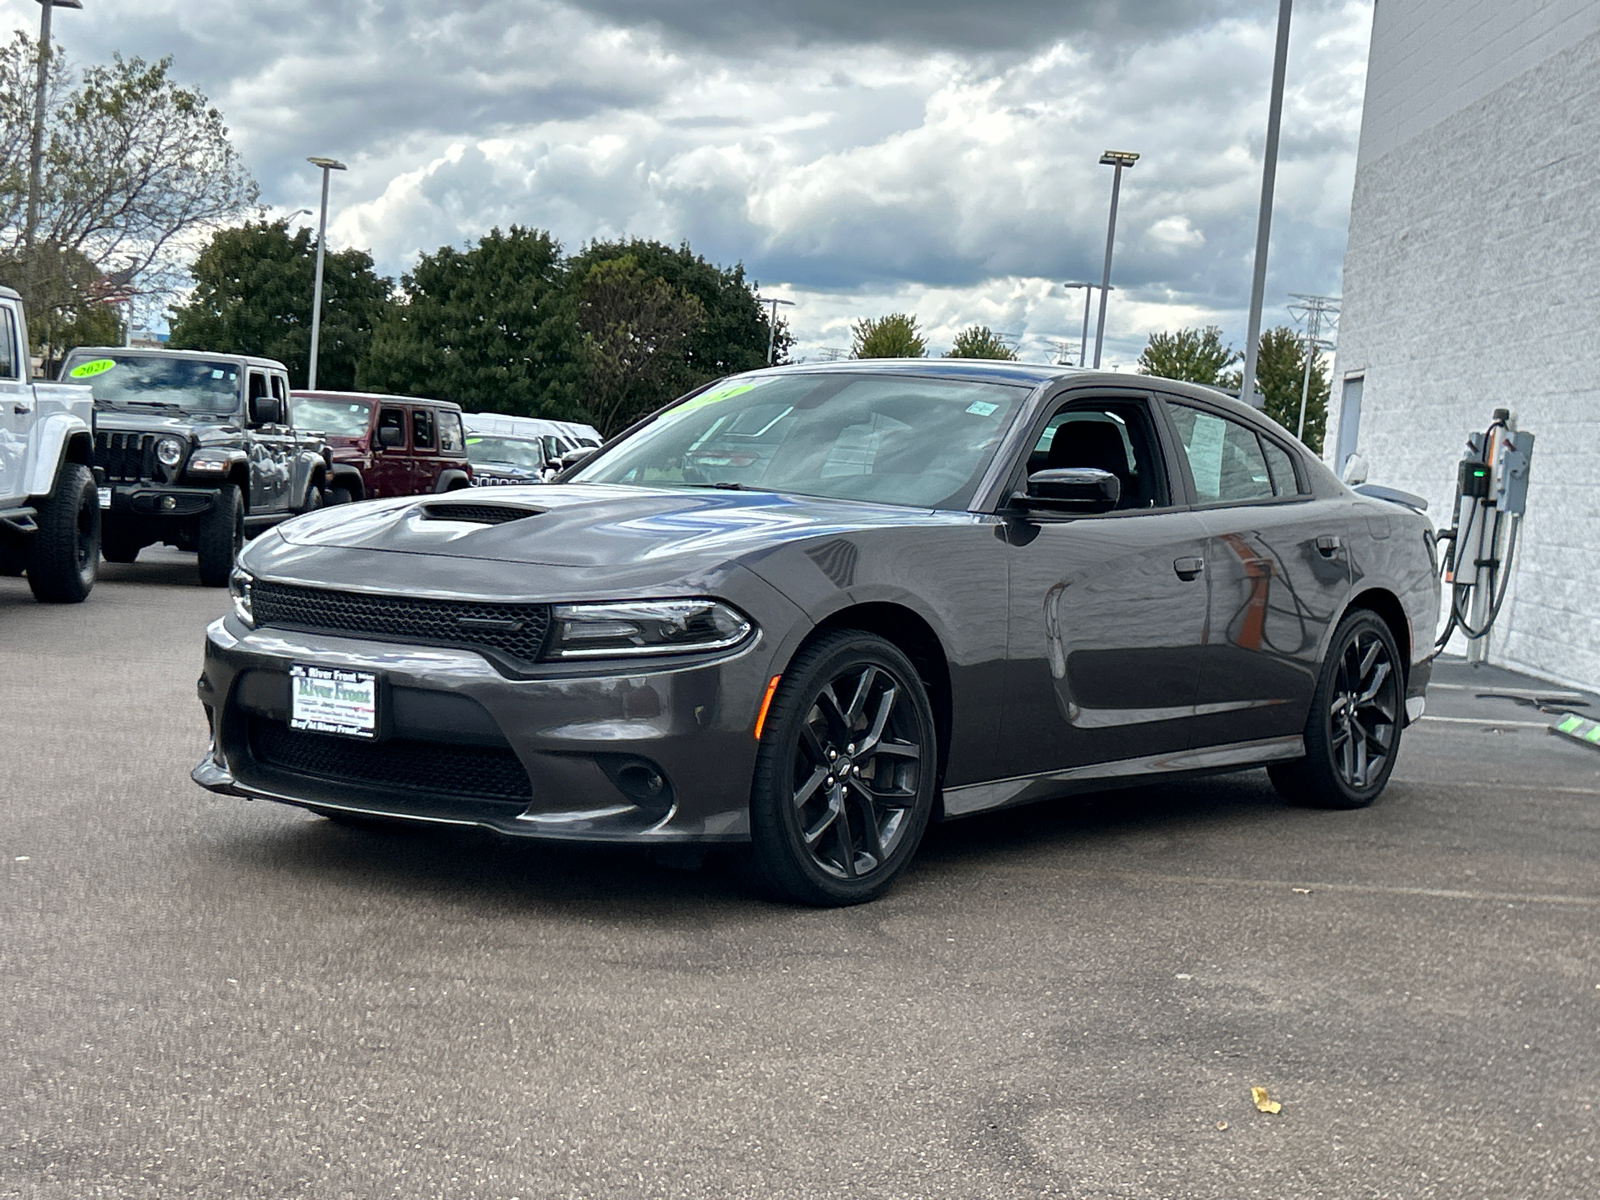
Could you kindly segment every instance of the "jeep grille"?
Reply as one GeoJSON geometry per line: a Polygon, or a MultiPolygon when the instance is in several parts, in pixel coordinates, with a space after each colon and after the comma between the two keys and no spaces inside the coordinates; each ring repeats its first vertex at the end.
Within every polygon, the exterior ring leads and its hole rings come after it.
{"type": "Polygon", "coordinates": [[[149,482],[155,479],[156,465],[154,449],[157,438],[154,434],[127,433],[100,431],[95,436],[95,466],[104,470],[107,482],[149,482]]]}

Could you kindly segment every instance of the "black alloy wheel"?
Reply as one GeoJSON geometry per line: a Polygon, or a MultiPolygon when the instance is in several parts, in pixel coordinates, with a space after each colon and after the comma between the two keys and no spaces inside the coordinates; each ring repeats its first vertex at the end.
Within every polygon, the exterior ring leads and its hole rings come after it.
{"type": "Polygon", "coordinates": [[[1337,628],[1324,663],[1305,732],[1306,758],[1269,768],[1275,788],[1289,801],[1319,807],[1354,808],[1369,806],[1384,789],[1394,766],[1404,722],[1404,668],[1392,631],[1382,619],[1369,610],[1358,610],[1347,615],[1337,628]]]}
{"type": "Polygon", "coordinates": [[[30,587],[37,600],[54,603],[78,603],[86,599],[96,582],[100,556],[101,518],[96,480],[87,466],[68,462],[62,466],[53,496],[38,508],[37,531],[32,535],[27,570],[30,587]]]}
{"type": "Polygon", "coordinates": [[[847,630],[825,635],[795,658],[781,682],[765,724],[752,795],[752,833],[757,859],[768,882],[788,898],[813,905],[840,906],[872,900],[886,889],[914,855],[932,812],[938,762],[934,719],[927,695],[913,665],[894,645],[873,635],[847,630]]]}

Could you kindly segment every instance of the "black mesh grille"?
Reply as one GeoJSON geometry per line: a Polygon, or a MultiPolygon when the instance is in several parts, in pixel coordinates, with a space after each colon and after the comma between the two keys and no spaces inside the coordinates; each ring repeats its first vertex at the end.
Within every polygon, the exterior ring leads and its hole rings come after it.
{"type": "Polygon", "coordinates": [[[258,626],[285,626],[365,635],[411,643],[488,650],[524,666],[537,662],[544,643],[549,620],[548,606],[423,599],[392,595],[370,595],[259,581],[252,586],[252,614],[258,626]]]}
{"type": "Polygon", "coordinates": [[[450,503],[426,505],[424,511],[428,519],[461,521],[491,525],[496,525],[537,515],[539,510],[485,504],[450,503]]]}
{"type": "Polygon", "coordinates": [[[155,474],[154,444],[157,438],[152,434],[100,431],[95,436],[95,465],[104,470],[108,482],[130,482],[153,481],[155,474]]]}
{"type": "Polygon", "coordinates": [[[423,741],[397,740],[369,742],[293,730],[275,721],[253,718],[250,722],[251,751],[257,762],[295,774],[386,791],[398,791],[448,797],[528,804],[532,798],[532,786],[525,769],[510,748],[465,746],[423,741]]]}

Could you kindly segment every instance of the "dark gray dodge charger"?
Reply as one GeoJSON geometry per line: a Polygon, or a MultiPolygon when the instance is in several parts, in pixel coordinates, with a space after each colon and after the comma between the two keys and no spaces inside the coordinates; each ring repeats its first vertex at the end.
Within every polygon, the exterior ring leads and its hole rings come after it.
{"type": "Polygon", "coordinates": [[[837,906],[875,898],[908,864],[929,822],[1127,782],[1263,765],[1287,800],[1342,808],[1368,805],[1387,784],[1405,724],[1421,714],[1439,599],[1431,524],[1417,510],[1352,492],[1274,422],[1212,390],[1143,377],[1014,364],[888,360],[767,370],[722,380],[644,420],[553,485],[365,503],[308,514],[261,536],[240,555],[231,614],[210,626],[199,693],[214,741],[192,776],[211,791],[291,803],[342,820],[392,819],[487,827],[507,835],[653,846],[746,842],[773,888],[799,901],[837,906]]]}

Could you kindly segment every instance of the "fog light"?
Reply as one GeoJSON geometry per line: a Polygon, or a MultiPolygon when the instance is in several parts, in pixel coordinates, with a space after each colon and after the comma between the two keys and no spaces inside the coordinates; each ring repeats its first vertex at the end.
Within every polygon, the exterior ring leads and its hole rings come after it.
{"type": "Polygon", "coordinates": [[[658,819],[667,815],[675,803],[672,785],[657,765],[643,758],[626,755],[597,755],[599,765],[621,794],[630,802],[646,813],[658,819]]]}
{"type": "Polygon", "coordinates": [[[175,510],[177,502],[175,497],[169,496],[164,496],[161,500],[160,507],[165,511],[171,511],[175,510]]]}

